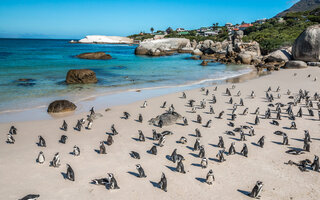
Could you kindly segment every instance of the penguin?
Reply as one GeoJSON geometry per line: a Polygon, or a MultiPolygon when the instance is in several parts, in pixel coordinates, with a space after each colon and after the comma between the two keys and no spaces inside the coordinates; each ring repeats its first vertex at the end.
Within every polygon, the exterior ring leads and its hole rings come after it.
{"type": "Polygon", "coordinates": [[[123,113],[124,117],[123,118],[127,120],[127,118],[128,120],[131,115],[127,112],[125,112],[123,113]]]}
{"type": "Polygon", "coordinates": [[[206,91],[206,94],[204,95],[208,96],[209,92],[208,88],[206,91]]]}
{"type": "Polygon", "coordinates": [[[186,173],[184,169],[184,165],[183,164],[182,159],[178,159],[176,170],[178,172],[185,174],[186,173]]]}
{"type": "Polygon", "coordinates": [[[9,132],[11,135],[16,135],[17,133],[17,128],[13,126],[11,126],[9,132]]]}
{"type": "Polygon", "coordinates": [[[176,163],[177,157],[177,149],[174,149],[174,150],[171,155],[170,158],[173,163],[176,163]]]}
{"type": "Polygon", "coordinates": [[[60,156],[58,151],[54,156],[53,160],[51,161],[51,165],[49,166],[58,167],[60,166],[60,156]]]}
{"type": "Polygon", "coordinates": [[[74,172],[70,165],[68,164],[66,164],[67,168],[66,178],[70,180],[71,181],[75,181],[75,177],[74,172]]]}
{"type": "Polygon", "coordinates": [[[157,148],[154,144],[154,146],[152,146],[151,150],[150,148],[150,153],[154,155],[157,155],[157,148]]]}
{"type": "Polygon", "coordinates": [[[232,155],[236,153],[234,145],[236,144],[233,142],[232,142],[230,147],[229,148],[228,155],[232,155]]]}
{"type": "Polygon", "coordinates": [[[271,91],[271,87],[269,86],[267,90],[267,92],[270,92],[271,91]]]}
{"type": "Polygon", "coordinates": [[[227,125],[231,127],[234,127],[236,125],[232,122],[229,122],[227,125]]]}
{"type": "Polygon", "coordinates": [[[157,133],[155,129],[152,130],[153,136],[153,140],[157,140],[155,141],[159,140],[160,136],[161,135],[157,133]]]}
{"type": "Polygon", "coordinates": [[[259,199],[260,195],[263,185],[264,184],[260,181],[257,181],[256,185],[254,187],[249,195],[250,197],[259,199]]]}
{"type": "Polygon", "coordinates": [[[165,100],[161,107],[162,108],[166,108],[166,106],[167,102],[165,100]]]}
{"type": "Polygon", "coordinates": [[[201,161],[201,164],[200,164],[203,169],[206,168],[207,168],[208,164],[208,159],[207,161],[206,157],[203,157],[201,161]]]}
{"type": "Polygon", "coordinates": [[[137,163],[136,168],[138,170],[139,176],[137,177],[142,178],[146,178],[147,176],[145,174],[144,170],[139,163],[138,165],[137,163]]]}
{"type": "Polygon", "coordinates": [[[232,114],[231,116],[231,120],[234,121],[235,121],[237,115],[236,114],[232,114]]]}
{"type": "Polygon", "coordinates": [[[272,120],[271,124],[274,125],[279,126],[279,122],[275,120],[272,120]]]}
{"type": "Polygon", "coordinates": [[[258,107],[257,107],[254,113],[255,115],[259,115],[260,111],[259,112],[260,108],[258,107]]]}
{"type": "Polygon", "coordinates": [[[283,143],[281,144],[285,145],[289,145],[288,142],[288,137],[286,133],[283,133],[283,143]]]}
{"type": "Polygon", "coordinates": [[[179,141],[179,143],[184,144],[188,143],[187,142],[187,138],[186,138],[182,136],[179,141]]]}
{"type": "Polygon", "coordinates": [[[29,194],[20,199],[18,200],[36,200],[41,196],[38,194],[29,194]]]}
{"type": "Polygon", "coordinates": [[[113,174],[112,173],[108,173],[108,182],[106,183],[106,187],[109,189],[120,189],[120,187],[119,187],[115,178],[113,174]]]}
{"type": "Polygon", "coordinates": [[[241,93],[240,89],[237,93],[238,98],[240,95],[241,97],[241,93]]]}
{"type": "Polygon", "coordinates": [[[110,135],[109,134],[106,142],[106,143],[108,146],[112,145],[114,141],[112,136],[110,135]]]}
{"type": "Polygon", "coordinates": [[[305,140],[309,141],[307,142],[312,142],[311,139],[310,134],[308,130],[304,130],[305,136],[305,140]]]}
{"type": "Polygon", "coordinates": [[[212,104],[214,104],[218,101],[217,100],[215,95],[212,95],[212,104]]]}
{"type": "Polygon", "coordinates": [[[38,141],[38,146],[42,147],[46,147],[46,143],[43,137],[42,136],[38,136],[39,142],[38,141]]]}
{"type": "Polygon", "coordinates": [[[229,104],[233,104],[233,100],[232,97],[230,97],[229,102],[229,104]]]}
{"type": "Polygon", "coordinates": [[[163,147],[165,142],[165,137],[166,136],[162,135],[159,140],[158,145],[158,146],[163,147]]]}
{"type": "Polygon", "coordinates": [[[297,113],[296,117],[297,116],[298,117],[302,117],[303,113],[302,112],[302,108],[300,107],[298,112],[297,113]]]}
{"type": "Polygon", "coordinates": [[[96,115],[95,114],[94,108],[93,106],[90,110],[90,116],[96,115]]]}
{"type": "Polygon", "coordinates": [[[106,154],[106,148],[103,141],[100,142],[99,153],[102,154],[106,154]]]}
{"type": "Polygon", "coordinates": [[[292,129],[296,130],[297,129],[296,124],[293,120],[291,123],[291,125],[290,129],[292,129]]]}
{"type": "Polygon", "coordinates": [[[86,128],[87,130],[91,130],[93,122],[94,121],[90,118],[88,121],[87,127],[86,128]]]}
{"type": "Polygon", "coordinates": [[[130,153],[131,157],[136,159],[140,159],[140,154],[138,152],[132,151],[130,153]]]}
{"type": "Polygon", "coordinates": [[[194,106],[190,112],[192,113],[196,113],[196,109],[198,108],[195,107],[194,106]]]}
{"type": "Polygon", "coordinates": [[[219,141],[217,146],[221,148],[225,148],[224,143],[223,137],[221,136],[219,136],[219,141]]]}
{"type": "Polygon", "coordinates": [[[66,135],[62,135],[59,142],[63,144],[65,144],[68,137],[66,135]]]}
{"type": "Polygon", "coordinates": [[[223,149],[224,150],[219,150],[218,154],[216,156],[219,160],[219,162],[223,162],[226,161],[224,157],[224,154],[225,150],[223,149]]]}
{"type": "Polygon", "coordinates": [[[310,152],[310,143],[307,139],[307,138],[304,139],[304,143],[303,150],[309,152],[310,152]]]}
{"type": "Polygon", "coordinates": [[[79,147],[75,145],[73,148],[73,155],[75,156],[79,156],[80,154],[80,148],[79,147]]]}
{"type": "Polygon", "coordinates": [[[194,102],[196,101],[192,99],[191,100],[190,99],[188,103],[190,107],[194,107],[194,102]]]}
{"type": "Polygon", "coordinates": [[[207,128],[211,128],[211,126],[212,120],[210,120],[212,119],[208,120],[205,126],[207,128]]]}
{"type": "Polygon", "coordinates": [[[255,130],[253,126],[250,126],[249,129],[249,134],[250,136],[254,136],[255,134],[255,130]]]}
{"type": "Polygon", "coordinates": [[[113,123],[111,126],[112,135],[117,135],[118,133],[116,129],[115,130],[115,125],[113,123]]]}
{"type": "Polygon", "coordinates": [[[141,114],[139,114],[138,118],[138,122],[142,123],[143,122],[143,118],[141,114]]]}
{"type": "Polygon", "coordinates": [[[183,117],[183,125],[186,126],[188,125],[188,122],[186,117],[183,117]]]}
{"type": "Polygon", "coordinates": [[[255,120],[255,125],[259,125],[260,123],[259,116],[257,114],[255,120]]]}
{"type": "Polygon", "coordinates": [[[209,113],[211,114],[215,114],[214,110],[212,106],[210,106],[210,110],[209,113]]]}
{"type": "Polygon", "coordinates": [[[258,144],[262,149],[264,146],[264,140],[265,136],[263,136],[258,140],[258,144]]]}
{"type": "Polygon", "coordinates": [[[315,171],[319,172],[319,157],[315,155],[314,158],[314,160],[312,164],[311,163],[311,168],[315,171]]]}
{"type": "Polygon", "coordinates": [[[142,108],[146,108],[147,106],[147,101],[144,101],[143,106],[142,104],[142,108]]]}
{"type": "Polygon", "coordinates": [[[145,141],[145,137],[142,131],[140,130],[138,130],[139,134],[139,141],[144,142],[145,141]]]}
{"type": "Polygon", "coordinates": [[[219,114],[218,119],[222,119],[222,117],[224,113],[224,111],[221,111],[219,114]]]}
{"type": "Polygon", "coordinates": [[[68,125],[65,120],[63,120],[63,124],[62,125],[61,130],[67,131],[68,127],[68,125]]]}
{"type": "Polygon", "coordinates": [[[226,94],[227,96],[231,96],[231,93],[229,89],[227,87],[226,90],[226,94]]]}
{"type": "Polygon", "coordinates": [[[15,140],[13,136],[9,133],[7,135],[7,141],[5,141],[9,144],[14,144],[15,142],[15,140]]]}
{"type": "Polygon", "coordinates": [[[161,190],[165,191],[166,193],[167,191],[167,180],[165,174],[162,172],[161,178],[158,184],[161,190]]]}
{"type": "Polygon", "coordinates": [[[242,115],[246,116],[248,113],[248,108],[245,108],[242,114],[242,115]]]}
{"type": "Polygon", "coordinates": [[[185,92],[182,92],[182,98],[185,99],[186,99],[186,96],[185,92]]]}
{"type": "Polygon", "coordinates": [[[213,90],[213,91],[217,91],[217,85],[213,90]]]}
{"type": "Polygon", "coordinates": [[[240,134],[240,141],[246,141],[245,135],[243,131],[241,129],[240,134]]]}
{"type": "Polygon", "coordinates": [[[252,91],[250,96],[253,100],[255,97],[255,93],[256,92],[252,91]]]}
{"type": "Polygon", "coordinates": [[[79,120],[78,119],[76,126],[73,128],[79,131],[81,131],[81,129],[83,125],[81,121],[79,120]]]}
{"type": "Polygon", "coordinates": [[[100,185],[106,185],[108,183],[108,179],[106,178],[101,178],[99,179],[93,179],[91,183],[93,184],[100,185]]]}
{"type": "Polygon", "coordinates": [[[213,175],[213,171],[211,168],[207,174],[206,178],[206,182],[208,185],[212,185],[215,180],[214,173],[213,175]]]}
{"type": "Polygon", "coordinates": [[[201,145],[199,151],[200,149],[198,156],[201,158],[205,157],[205,150],[203,145],[201,145]]]}
{"type": "Polygon", "coordinates": [[[45,161],[45,157],[42,151],[40,151],[37,158],[37,162],[40,164],[43,164],[45,161]]]}
{"type": "Polygon", "coordinates": [[[201,124],[202,123],[202,119],[200,115],[197,115],[197,123],[201,124]]]}
{"type": "Polygon", "coordinates": [[[200,149],[200,140],[201,139],[197,138],[194,145],[193,151],[196,151],[200,149]]]}
{"type": "Polygon", "coordinates": [[[314,113],[312,109],[310,108],[308,108],[309,116],[314,116],[314,113]]]}
{"type": "Polygon", "coordinates": [[[280,90],[280,86],[278,86],[276,90],[276,92],[279,92],[280,90]]]}
{"type": "Polygon", "coordinates": [[[160,119],[158,123],[158,127],[162,128],[163,126],[163,121],[160,119]]]}
{"type": "Polygon", "coordinates": [[[201,137],[202,137],[200,130],[197,128],[195,129],[196,137],[200,138],[201,137]]]}
{"type": "Polygon", "coordinates": [[[240,153],[243,155],[243,156],[248,157],[248,149],[246,144],[243,144],[243,148],[240,153]]]}

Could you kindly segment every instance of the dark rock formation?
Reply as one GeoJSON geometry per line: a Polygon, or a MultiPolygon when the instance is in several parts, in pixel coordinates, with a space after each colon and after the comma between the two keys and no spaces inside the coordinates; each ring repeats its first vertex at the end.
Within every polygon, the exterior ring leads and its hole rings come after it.
{"type": "Polygon", "coordinates": [[[93,52],[91,53],[84,53],[77,55],[78,58],[85,59],[103,60],[107,60],[113,58],[108,54],[107,54],[104,52],[93,52]]]}
{"type": "Polygon", "coordinates": [[[69,84],[82,84],[97,83],[97,79],[94,71],[87,69],[72,69],[74,70],[69,70],[66,77],[66,83],[69,84]]]}
{"type": "Polygon", "coordinates": [[[57,100],[53,102],[48,106],[47,112],[50,113],[57,113],[70,111],[74,111],[77,107],[75,104],[67,100],[57,100]]]}
{"type": "Polygon", "coordinates": [[[301,0],[288,9],[276,15],[276,17],[282,17],[286,15],[287,13],[292,12],[300,12],[309,11],[318,8],[320,5],[320,0],[301,0]]]}

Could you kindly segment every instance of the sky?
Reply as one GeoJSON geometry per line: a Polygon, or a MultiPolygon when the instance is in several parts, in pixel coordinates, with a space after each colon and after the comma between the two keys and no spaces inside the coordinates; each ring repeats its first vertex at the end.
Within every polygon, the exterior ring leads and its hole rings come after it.
{"type": "Polygon", "coordinates": [[[0,38],[36,38],[79,39],[91,34],[100,35],[114,35],[125,36],[141,32],[150,32],[151,26],[156,30],[164,30],[169,27],[176,28],[181,27],[187,29],[195,29],[204,26],[209,26],[217,22],[221,25],[230,22],[235,24],[243,21],[248,22],[252,22],[257,19],[270,18],[293,5],[294,1],[286,0],[111,0],[8,0],[0,0],[0,38]]]}

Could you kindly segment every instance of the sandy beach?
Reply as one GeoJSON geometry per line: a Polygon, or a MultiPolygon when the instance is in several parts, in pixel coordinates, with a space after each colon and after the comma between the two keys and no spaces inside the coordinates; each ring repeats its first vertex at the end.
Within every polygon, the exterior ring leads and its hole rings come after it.
{"type": "Polygon", "coordinates": [[[276,126],[269,123],[276,117],[275,107],[271,107],[271,119],[263,119],[268,106],[265,93],[270,85],[274,98],[273,104],[280,102],[286,105],[294,100],[288,98],[287,92],[288,88],[295,97],[300,89],[309,91],[312,98],[315,92],[320,92],[319,80],[314,81],[315,77],[320,77],[320,68],[316,67],[304,69],[289,69],[272,72],[272,74],[241,83],[236,83],[232,90],[233,83],[218,85],[217,91],[212,90],[215,86],[205,88],[209,90],[209,96],[199,89],[185,91],[187,99],[181,98],[181,92],[148,99],[147,108],[141,108],[143,100],[131,104],[111,107],[109,111],[96,110],[104,116],[94,120],[92,129],[87,131],[84,127],[80,132],[73,129],[78,119],[85,118],[90,112],[54,119],[0,124],[1,135],[0,156],[0,199],[18,199],[28,194],[40,194],[40,199],[226,199],[252,199],[245,194],[251,191],[257,180],[262,181],[264,185],[260,199],[320,199],[320,173],[315,171],[301,172],[297,166],[283,164],[290,160],[297,162],[306,159],[313,161],[315,155],[320,156],[320,122],[318,116],[317,102],[314,100],[314,116],[309,116],[304,100],[292,109],[295,115],[301,105],[303,112],[303,118],[296,117],[297,130],[287,129],[292,125],[285,110],[288,106],[282,107],[282,119],[278,121],[280,125],[276,126]],[[172,103],[177,112],[188,119],[189,126],[181,126],[181,119],[175,124],[160,128],[149,124],[148,120],[165,112],[172,103]],[[226,161],[221,163],[217,161],[216,154],[222,149],[217,147],[219,136],[223,136],[227,152],[231,143],[235,142],[236,151],[240,152],[246,142],[249,152],[247,158],[239,154],[225,156],[226,161]],[[152,129],[161,132],[167,130],[175,133],[166,137],[166,141],[163,147],[157,147],[159,153],[155,156],[147,152],[157,141],[152,140],[152,129]],[[192,151],[196,139],[195,134],[196,127],[201,131],[200,145],[204,145],[206,156],[209,160],[207,169],[200,168],[199,151],[192,151]],[[107,190],[104,186],[91,184],[92,179],[107,177],[107,173],[113,173],[120,187],[118,190],[107,190]],[[285,152],[291,148],[303,148],[304,130],[309,130],[311,137],[311,150],[300,155],[291,155],[285,152]],[[248,130],[244,130],[247,141],[239,141],[240,133],[233,136],[226,135],[225,131],[231,131],[241,125],[254,126],[256,136],[247,136],[248,130]],[[100,140],[106,142],[112,123],[120,134],[113,136],[114,142],[111,146],[106,146],[107,154],[102,155],[98,153],[100,140]],[[238,103],[241,97],[244,101],[244,106],[238,106],[234,128],[227,125],[230,121],[233,104],[228,104],[230,97],[225,94],[226,88],[230,89],[234,103],[238,103]],[[177,164],[168,159],[175,147],[184,158],[185,174],[174,171],[177,164]],[[187,104],[189,99],[194,99],[197,107],[202,99],[206,99],[206,109],[197,109],[196,113],[190,113],[191,109],[187,104]],[[18,129],[14,144],[6,144],[7,134],[12,124],[18,129]],[[168,192],[163,191],[157,187],[162,171],[166,175],[168,183],[168,192]],[[75,182],[64,179],[67,163],[71,165],[75,173],[75,182]],[[61,164],[59,168],[48,167],[56,151],[60,153],[61,164]],[[205,184],[205,178],[210,169],[214,171],[215,181],[212,185],[205,184]],[[284,131],[289,137],[289,146],[282,145],[283,136],[275,135],[275,131],[284,131]],[[136,164],[141,164],[147,176],[143,178],[136,177],[136,164]],[[253,125],[256,115],[252,113],[260,106],[260,125],[253,125]],[[44,153],[46,160],[44,164],[37,163],[36,159],[40,150],[44,153]],[[47,147],[37,147],[39,134],[46,140],[47,147]],[[74,145],[80,147],[81,155],[77,157],[71,154],[74,145]],[[261,136],[265,136],[265,148],[255,145],[261,136]],[[139,129],[147,137],[145,142],[137,141],[139,129]],[[140,160],[132,158],[129,153],[136,150],[141,156],[140,160]],[[62,134],[69,136],[65,145],[58,142],[62,134]],[[67,132],[60,130],[63,120],[67,122],[69,127],[67,132]],[[125,110],[132,115],[128,120],[121,119],[125,110]],[[202,126],[210,119],[213,121],[210,129],[202,126]],[[176,143],[183,136],[187,138],[187,144],[176,143]],[[202,124],[194,122],[198,114],[202,116],[202,124]],[[247,116],[240,115],[246,107],[250,110],[247,116]],[[212,94],[217,98],[217,104],[211,104],[212,94]],[[208,114],[210,104],[213,108],[216,114],[208,114]],[[226,111],[221,120],[217,118],[221,111],[226,111]],[[140,123],[136,121],[141,113],[144,120],[140,123]],[[251,91],[255,91],[256,98],[250,98],[251,91]],[[167,108],[159,108],[167,100],[167,108]],[[239,90],[242,92],[240,98],[236,95],[239,90]],[[279,85],[281,91],[275,92],[279,85]],[[279,92],[281,99],[276,98],[279,92]]]}

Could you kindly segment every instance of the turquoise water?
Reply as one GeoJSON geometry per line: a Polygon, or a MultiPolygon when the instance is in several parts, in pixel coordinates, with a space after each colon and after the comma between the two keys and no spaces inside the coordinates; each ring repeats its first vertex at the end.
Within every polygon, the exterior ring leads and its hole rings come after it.
{"type": "Polygon", "coordinates": [[[219,80],[245,73],[250,71],[249,67],[236,65],[226,65],[214,63],[204,67],[200,65],[201,61],[197,60],[189,60],[190,54],[179,54],[171,56],[161,57],[152,57],[138,56],[134,55],[134,50],[136,46],[125,45],[93,44],[71,44],[66,40],[45,40],[23,39],[0,39],[0,113],[16,111],[48,105],[52,101],[58,99],[69,99],[73,101],[80,101],[88,97],[103,95],[109,93],[135,89],[181,85],[194,84],[200,81],[208,80],[212,81],[219,80]],[[83,85],[66,85],[64,82],[67,71],[71,69],[79,69],[81,68],[90,69],[96,72],[97,77],[99,81],[97,84],[83,85]],[[76,58],[75,55],[86,52],[94,52],[96,51],[103,51],[111,55],[114,58],[110,60],[84,60],[76,58]],[[31,79],[27,85],[16,80],[21,79],[31,79]]]}

